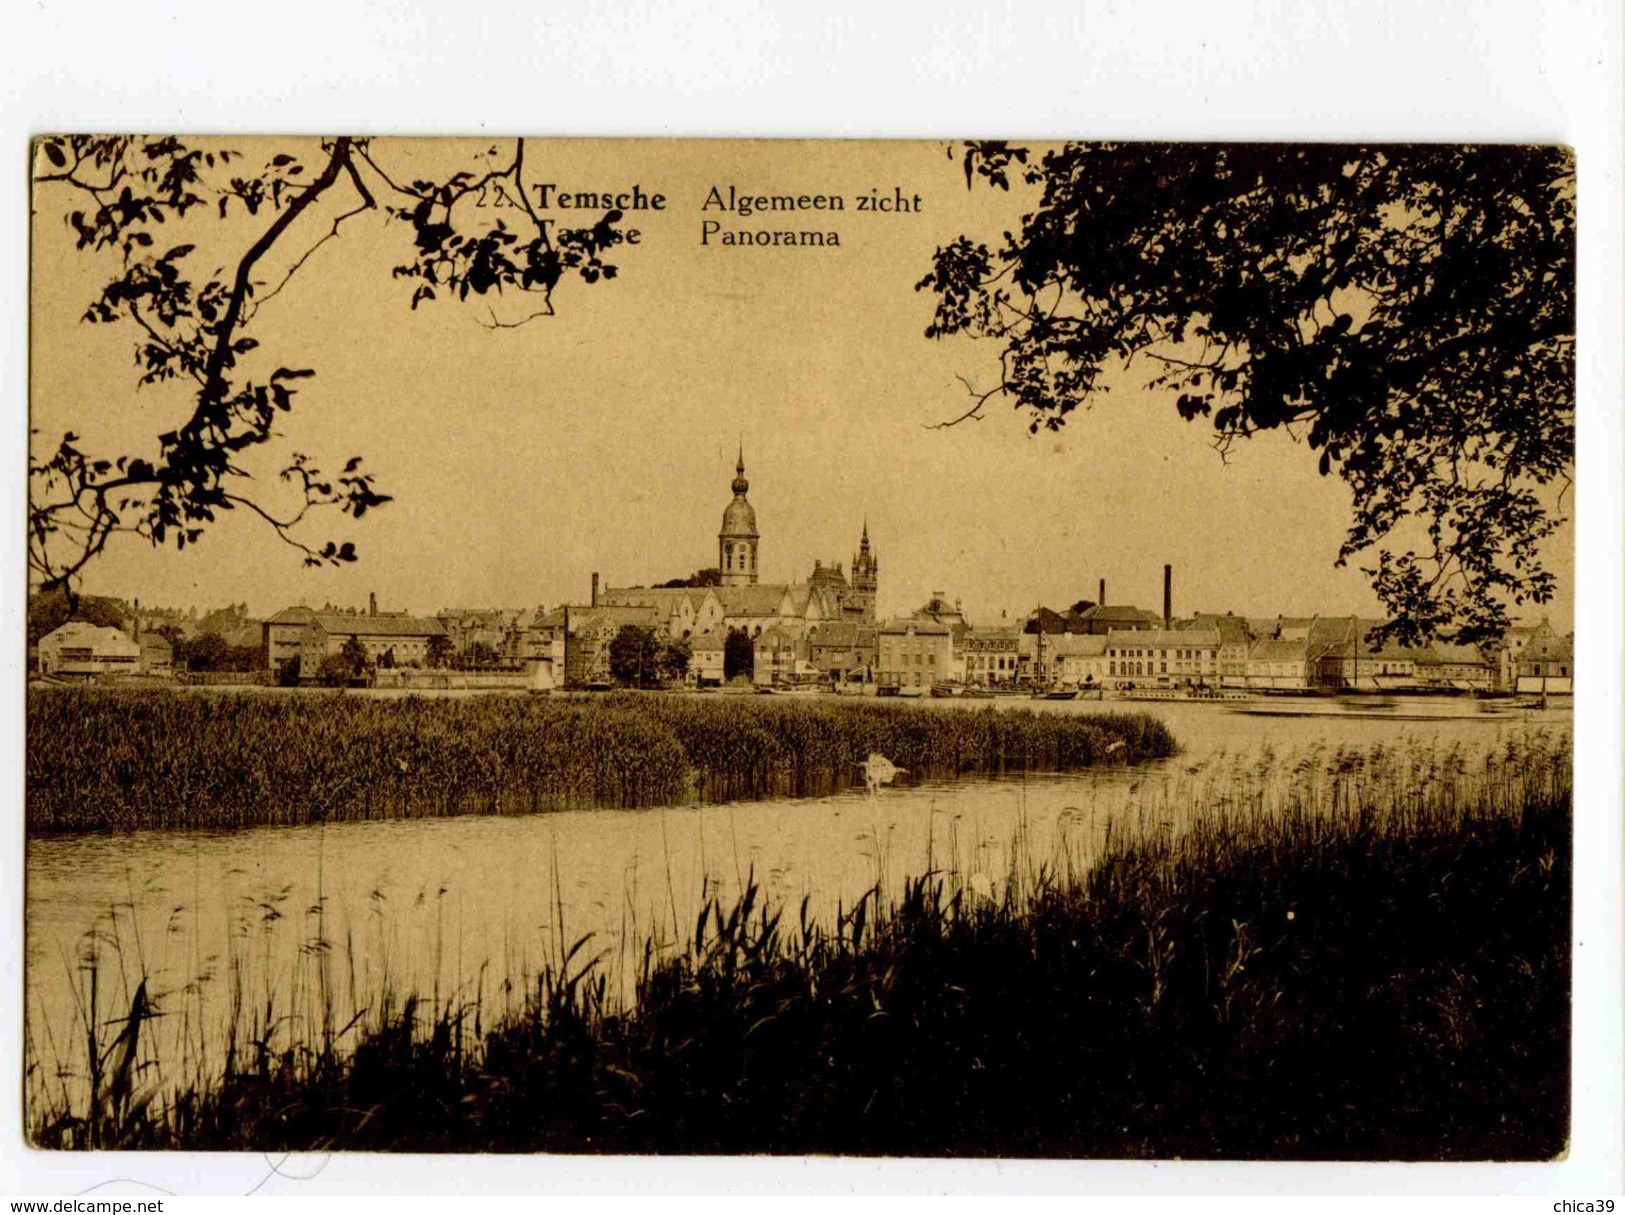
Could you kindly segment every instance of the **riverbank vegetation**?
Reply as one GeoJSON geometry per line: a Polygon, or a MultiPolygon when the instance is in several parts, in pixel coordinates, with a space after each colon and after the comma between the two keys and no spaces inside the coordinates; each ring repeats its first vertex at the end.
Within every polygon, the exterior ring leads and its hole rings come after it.
{"type": "Polygon", "coordinates": [[[50,1040],[70,1058],[89,1033],[90,1096],[74,1099],[65,1074],[84,1086],[86,1064],[45,1066],[38,1026],[30,1031],[30,1135],[39,1146],[219,1149],[879,1154],[1199,1158],[1546,1159],[1565,1149],[1568,1120],[1571,763],[1567,739],[1534,734],[1501,744],[1480,762],[1428,747],[1315,750],[1279,757],[1265,750],[1234,784],[1165,818],[1166,805],[1112,828],[1091,855],[1023,861],[991,889],[948,869],[867,894],[827,923],[808,918],[807,905],[767,906],[754,882],[737,901],[708,900],[675,953],[646,949],[633,1001],[617,1001],[588,938],[524,981],[510,1011],[379,988],[345,1025],[321,1002],[354,948],[320,935],[310,943],[304,1010],[236,996],[223,1076],[156,1097],[145,983],[107,1029],[89,1012],[50,1040]]]}
{"type": "Polygon", "coordinates": [[[27,820],[30,832],[186,827],[223,828],[465,813],[520,813],[598,807],[635,807],[785,796],[821,796],[864,782],[859,763],[877,751],[905,770],[904,780],[1067,770],[1103,763],[1131,763],[1173,755],[1175,742],[1161,721],[1144,714],[1063,715],[1022,710],[941,711],[857,701],[615,694],[585,699],[366,697],[340,693],[299,695],[35,688],[27,696],[27,820]]]}

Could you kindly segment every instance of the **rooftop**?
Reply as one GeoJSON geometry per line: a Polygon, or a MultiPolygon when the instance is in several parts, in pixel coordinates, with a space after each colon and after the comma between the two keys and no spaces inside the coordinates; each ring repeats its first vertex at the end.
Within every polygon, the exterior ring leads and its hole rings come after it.
{"type": "Polygon", "coordinates": [[[313,621],[329,634],[380,637],[427,637],[448,635],[444,626],[439,619],[404,616],[382,616],[316,613],[313,621]]]}
{"type": "Polygon", "coordinates": [[[1246,619],[1239,616],[1198,613],[1194,618],[1193,623],[1196,627],[1216,629],[1220,633],[1221,644],[1232,644],[1249,642],[1251,636],[1246,619]]]}
{"type": "Polygon", "coordinates": [[[1459,665],[1490,665],[1476,646],[1441,642],[1433,644],[1429,649],[1418,656],[1418,661],[1433,663],[1459,665]]]}
{"type": "Polygon", "coordinates": [[[1302,637],[1281,639],[1267,639],[1256,642],[1251,648],[1248,655],[1249,661],[1302,661],[1306,659],[1308,650],[1307,639],[1302,637]]]}
{"type": "Polygon", "coordinates": [[[903,635],[911,632],[918,635],[943,636],[951,636],[953,631],[949,626],[928,618],[910,617],[888,621],[880,626],[878,632],[882,634],[903,635]]]}
{"type": "Polygon", "coordinates": [[[774,616],[779,614],[781,605],[790,588],[785,584],[758,584],[716,588],[715,592],[728,616],[774,616]]]}
{"type": "Polygon", "coordinates": [[[599,600],[601,605],[655,605],[668,613],[677,609],[686,598],[697,609],[712,588],[629,586],[625,587],[607,587],[601,590],[599,600]]]}
{"type": "Polygon", "coordinates": [[[99,626],[83,621],[69,621],[40,638],[39,646],[48,648],[67,647],[89,647],[111,653],[139,653],[139,647],[135,641],[121,630],[110,626],[99,626]]]}
{"type": "Polygon", "coordinates": [[[1128,605],[1097,605],[1082,612],[1078,619],[1093,622],[1106,622],[1123,621],[1127,622],[1150,621],[1159,621],[1163,618],[1157,613],[1128,605]]]}
{"type": "Polygon", "coordinates": [[[833,621],[815,626],[809,633],[808,638],[813,645],[848,647],[874,643],[877,631],[875,626],[860,625],[854,622],[833,621]]]}
{"type": "MultiPolygon", "coordinates": [[[[1046,635],[1044,646],[1045,654],[1055,658],[1070,657],[1096,657],[1105,654],[1110,638],[1108,634],[1068,634],[1046,635]]],[[[1146,633],[1136,633],[1130,635],[1140,638],[1146,637],[1146,633]]]]}
{"type": "Polygon", "coordinates": [[[1120,634],[1115,631],[1107,635],[1111,645],[1124,645],[1142,648],[1218,648],[1222,639],[1217,629],[1174,630],[1152,629],[1148,630],[1133,630],[1120,634]]]}

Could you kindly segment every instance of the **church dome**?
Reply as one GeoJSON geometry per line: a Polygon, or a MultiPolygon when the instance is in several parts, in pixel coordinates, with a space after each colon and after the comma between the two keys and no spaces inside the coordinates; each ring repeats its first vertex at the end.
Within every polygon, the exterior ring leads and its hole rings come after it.
{"type": "Polygon", "coordinates": [[[724,537],[757,538],[758,534],[754,510],[746,498],[749,486],[745,473],[741,448],[736,468],[736,475],[731,486],[734,497],[725,510],[720,535],[724,537]]]}
{"type": "Polygon", "coordinates": [[[725,508],[720,535],[755,539],[758,535],[756,519],[753,506],[740,494],[725,508]]]}

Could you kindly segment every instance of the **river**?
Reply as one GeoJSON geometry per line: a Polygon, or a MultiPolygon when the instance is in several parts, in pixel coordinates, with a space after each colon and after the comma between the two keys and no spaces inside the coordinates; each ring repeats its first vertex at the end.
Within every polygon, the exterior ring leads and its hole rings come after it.
{"type": "MultiPolygon", "coordinates": [[[[1011,874],[1087,862],[1108,822],[1169,821],[1273,755],[1282,768],[1319,747],[1459,747],[1469,766],[1528,730],[1567,731],[1570,714],[1552,709],[1513,719],[1398,721],[1361,717],[1253,717],[1217,704],[1038,702],[1043,711],[1078,713],[1141,708],[1165,719],[1183,748],[1169,761],[1068,774],[896,785],[822,798],[639,810],[600,810],[511,817],[468,817],[262,828],[237,832],[155,831],[29,840],[27,856],[27,944],[30,1086],[83,1082],[74,1064],[93,957],[101,1020],[120,1015],[143,973],[165,1016],[155,1022],[156,1084],[216,1068],[234,981],[246,1006],[314,1028],[327,1008],[337,1027],[377,1004],[381,991],[417,991],[437,1005],[477,998],[491,1011],[517,999],[504,978],[520,979],[587,936],[575,964],[596,956],[612,992],[629,993],[648,938],[664,949],[688,937],[706,896],[731,900],[751,874],[793,922],[803,897],[824,922],[876,885],[895,894],[904,878],[932,869],[953,871],[974,890],[996,894],[1011,874]]],[[[923,711],[959,711],[965,704],[927,701],[923,711]]]]}

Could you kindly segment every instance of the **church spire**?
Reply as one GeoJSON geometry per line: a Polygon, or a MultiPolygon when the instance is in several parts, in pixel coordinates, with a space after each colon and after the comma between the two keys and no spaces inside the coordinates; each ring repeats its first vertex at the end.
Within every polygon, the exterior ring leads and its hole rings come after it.
{"type": "Polygon", "coordinates": [[[723,586],[755,585],[758,581],[758,547],[759,537],[754,509],[747,498],[749,483],[745,476],[741,441],[736,467],[736,475],[731,486],[733,498],[725,510],[719,535],[718,566],[723,586]]]}
{"type": "Polygon", "coordinates": [[[865,515],[859,549],[853,560],[852,571],[852,593],[849,597],[849,602],[856,610],[864,623],[873,623],[875,618],[878,583],[878,561],[872,549],[865,515]]]}

